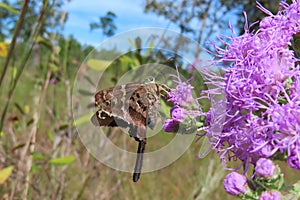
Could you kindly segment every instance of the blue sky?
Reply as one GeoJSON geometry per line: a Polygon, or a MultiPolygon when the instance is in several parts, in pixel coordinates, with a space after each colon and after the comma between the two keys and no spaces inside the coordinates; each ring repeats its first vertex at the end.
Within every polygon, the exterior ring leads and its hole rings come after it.
{"type": "Polygon", "coordinates": [[[169,22],[162,17],[158,17],[157,15],[153,14],[145,14],[143,11],[143,1],[137,0],[126,0],[128,1],[120,0],[90,0],[86,1],[80,0],[72,0],[70,3],[66,4],[64,9],[69,13],[68,20],[66,24],[65,23],[64,35],[72,35],[83,44],[88,44],[96,46],[100,44],[100,43],[107,38],[102,34],[102,30],[98,29],[91,31],[89,23],[94,22],[99,22],[99,17],[105,15],[109,11],[113,11],[117,16],[115,20],[115,23],[117,27],[117,34],[137,28],[148,27],[156,27],[165,28],[167,27],[173,30],[177,30],[175,25],[169,24],[169,22]]]}

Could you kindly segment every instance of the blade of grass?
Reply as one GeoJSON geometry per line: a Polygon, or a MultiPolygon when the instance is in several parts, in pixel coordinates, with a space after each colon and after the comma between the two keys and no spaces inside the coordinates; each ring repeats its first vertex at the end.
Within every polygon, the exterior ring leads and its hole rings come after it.
{"type": "MultiPolygon", "coordinates": [[[[2,131],[5,117],[7,112],[7,110],[11,100],[11,98],[15,90],[17,84],[25,67],[30,56],[34,45],[36,40],[37,40],[38,33],[40,29],[42,20],[44,16],[45,11],[48,4],[48,0],[43,0],[43,3],[39,18],[37,20],[36,25],[34,28],[29,40],[29,47],[28,51],[23,51],[26,52],[21,62],[21,64],[18,70],[14,80],[12,80],[12,85],[10,89],[9,90],[7,97],[1,117],[0,122],[0,131],[2,131]]],[[[25,0],[21,12],[20,17],[17,24],[9,51],[2,74],[0,80],[0,88],[3,80],[8,67],[9,62],[11,58],[13,52],[17,37],[24,21],[24,17],[28,6],[29,0],[25,0]]]]}
{"type": "Polygon", "coordinates": [[[27,9],[28,8],[29,0],[24,0],[24,2],[21,11],[16,27],[14,31],[13,37],[11,42],[9,50],[5,63],[4,68],[1,75],[0,80],[0,88],[1,86],[6,73],[10,61],[15,47],[16,41],[22,27],[24,20],[27,9]]]}

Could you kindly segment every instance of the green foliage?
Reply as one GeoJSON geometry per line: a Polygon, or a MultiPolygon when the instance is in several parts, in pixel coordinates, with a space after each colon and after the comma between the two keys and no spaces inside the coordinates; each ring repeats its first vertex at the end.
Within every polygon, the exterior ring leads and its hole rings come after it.
{"type": "Polygon", "coordinates": [[[110,11],[108,11],[105,16],[99,18],[101,22],[95,23],[96,22],[90,23],[90,28],[91,30],[98,29],[102,29],[103,34],[108,37],[114,35],[117,28],[115,24],[114,23],[114,19],[117,17],[116,14],[110,11]]]}
{"type": "Polygon", "coordinates": [[[90,114],[89,114],[82,116],[73,122],[73,126],[78,126],[84,123],[85,123],[89,122],[91,118],[94,113],[90,114]]]}
{"type": "Polygon", "coordinates": [[[104,71],[106,69],[110,62],[106,60],[105,60],[89,59],[87,62],[88,67],[89,67],[94,70],[97,71],[104,71]]]}
{"type": "Polygon", "coordinates": [[[1,7],[14,14],[19,14],[19,12],[12,7],[10,7],[7,3],[1,2],[0,3],[0,7],[1,7]]]}
{"type": "MultiPolygon", "coordinates": [[[[216,36],[228,30],[228,21],[235,26],[236,33],[244,31],[245,20],[243,17],[243,12],[247,12],[247,21],[257,21],[262,19],[266,14],[262,12],[257,12],[256,5],[256,1],[232,0],[220,0],[216,1],[206,0],[196,0],[192,1],[180,0],[176,1],[170,0],[146,0],[144,4],[144,12],[148,13],[151,12],[163,17],[178,27],[181,33],[186,34],[193,38],[200,44],[206,48],[213,50],[210,44],[205,42],[209,40],[215,40],[216,36]],[[236,16],[237,21],[234,20],[236,16]]],[[[271,0],[262,0],[258,2],[271,11],[277,12],[280,0],[273,1],[271,0]]],[[[195,49],[195,57],[197,58],[199,53],[201,52],[201,49],[195,49]]],[[[256,30],[258,23],[251,27],[252,30],[256,30]]]]}
{"type": "Polygon", "coordinates": [[[14,166],[9,166],[0,170],[0,185],[4,183],[8,178],[11,174],[14,168],[14,166]]]}
{"type": "Polygon", "coordinates": [[[76,157],[74,156],[66,156],[66,157],[51,159],[49,162],[50,164],[59,166],[66,165],[70,164],[75,161],[76,157]]]}

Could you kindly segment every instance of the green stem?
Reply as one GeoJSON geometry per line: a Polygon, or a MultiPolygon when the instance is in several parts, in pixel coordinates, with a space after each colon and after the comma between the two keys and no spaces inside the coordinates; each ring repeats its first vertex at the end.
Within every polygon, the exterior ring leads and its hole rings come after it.
{"type": "Polygon", "coordinates": [[[28,8],[29,0],[24,0],[24,2],[21,11],[20,16],[15,29],[14,32],[12,40],[10,46],[9,50],[5,63],[4,68],[1,75],[0,80],[0,88],[1,86],[8,68],[9,63],[11,59],[16,42],[18,36],[24,21],[25,16],[27,8],[28,8]]]}
{"type": "MultiPolygon", "coordinates": [[[[31,44],[31,45],[28,51],[23,52],[27,52],[21,62],[21,64],[20,68],[17,72],[16,76],[10,89],[9,90],[8,94],[3,111],[1,115],[0,124],[0,132],[2,131],[4,123],[4,121],[7,111],[9,105],[11,100],[11,98],[15,90],[17,84],[26,65],[27,61],[28,61],[32,51],[33,47],[34,44],[38,35],[39,29],[41,25],[48,3],[48,0],[44,0],[43,2],[43,6],[41,11],[35,27],[30,38],[31,44]]],[[[19,29],[22,25],[23,21],[22,17],[23,15],[23,19],[26,11],[26,9],[25,9],[21,11],[25,13],[23,14],[21,13],[16,29],[19,29]],[[22,23],[20,21],[21,19],[22,23]]],[[[25,0],[23,4],[27,3],[25,8],[27,8],[29,1],[30,0],[25,0]]],[[[19,31],[15,31],[14,37],[17,37],[17,32],[19,31]]],[[[3,72],[1,78],[4,77],[5,72],[4,74],[3,72]]],[[[7,57],[7,60],[10,60],[10,57],[7,57]]],[[[8,65],[9,61],[6,61],[8,67],[8,65]]],[[[12,55],[12,51],[10,48],[11,53],[12,55]]],[[[0,82],[1,87],[1,83],[2,79],[0,82]]],[[[6,71],[6,69],[3,70],[6,71]]]]}

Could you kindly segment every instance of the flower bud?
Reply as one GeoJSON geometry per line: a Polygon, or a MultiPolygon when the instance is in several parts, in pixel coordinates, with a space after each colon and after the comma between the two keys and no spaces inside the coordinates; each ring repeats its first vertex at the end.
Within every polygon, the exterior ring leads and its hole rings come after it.
{"type": "Polygon", "coordinates": [[[272,161],[272,160],[264,158],[261,158],[256,162],[255,171],[258,177],[265,177],[265,178],[269,177],[273,177],[276,171],[276,167],[272,161]]]}
{"type": "Polygon", "coordinates": [[[224,182],[224,187],[227,193],[234,195],[238,195],[245,194],[247,190],[247,180],[245,176],[240,174],[236,172],[232,172],[225,177],[224,182]]]}
{"type": "Polygon", "coordinates": [[[281,194],[279,192],[275,191],[266,191],[262,193],[259,199],[260,200],[281,200],[282,198],[281,199],[281,194]]]}

